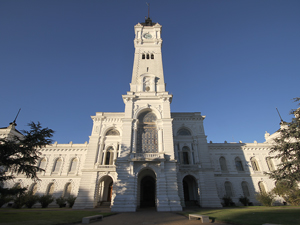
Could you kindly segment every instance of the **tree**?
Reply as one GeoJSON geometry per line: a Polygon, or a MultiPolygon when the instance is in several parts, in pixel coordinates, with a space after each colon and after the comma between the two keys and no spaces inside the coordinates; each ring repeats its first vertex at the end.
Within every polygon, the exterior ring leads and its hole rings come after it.
{"type": "MultiPolygon", "coordinates": [[[[34,180],[38,180],[37,173],[44,170],[36,166],[40,154],[40,149],[46,145],[51,144],[52,140],[50,139],[53,135],[54,131],[48,128],[43,128],[39,122],[37,124],[32,122],[27,125],[30,127],[29,131],[24,130],[22,131],[23,135],[21,138],[17,137],[0,139],[0,183],[10,180],[14,179],[16,175],[21,174],[25,175],[26,177],[34,180]],[[12,173],[9,175],[5,174],[7,169],[12,173]]],[[[4,188],[0,186],[0,195],[16,195],[16,190],[12,189],[4,188]]],[[[26,189],[18,188],[19,192],[24,192],[26,189]]]]}
{"type": "MultiPolygon", "coordinates": [[[[278,137],[274,139],[275,143],[271,149],[270,154],[276,154],[271,158],[280,159],[281,163],[277,165],[277,169],[266,174],[271,178],[277,181],[284,180],[288,183],[290,187],[293,187],[296,183],[300,182],[300,107],[289,112],[295,116],[290,123],[285,122],[281,121],[281,129],[278,131],[279,133],[278,137]]],[[[300,101],[300,98],[294,98],[295,103],[296,102],[300,101]]]]}
{"type": "Polygon", "coordinates": [[[298,186],[299,185],[295,183],[293,186],[290,186],[290,182],[286,180],[281,180],[277,182],[275,187],[272,191],[276,194],[280,196],[288,203],[292,205],[296,206],[300,204],[300,190],[298,186]]]}

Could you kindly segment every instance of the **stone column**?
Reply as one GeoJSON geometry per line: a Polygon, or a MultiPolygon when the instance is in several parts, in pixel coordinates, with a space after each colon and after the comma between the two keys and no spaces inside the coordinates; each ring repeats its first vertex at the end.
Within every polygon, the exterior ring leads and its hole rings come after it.
{"type": "Polygon", "coordinates": [[[192,144],[190,143],[188,143],[190,150],[189,155],[188,153],[189,160],[189,164],[193,165],[194,163],[193,155],[193,151],[192,144]]]}
{"type": "Polygon", "coordinates": [[[118,157],[120,157],[121,146],[119,142],[118,143],[118,157]]]}
{"type": "Polygon", "coordinates": [[[199,158],[197,144],[197,140],[193,140],[192,147],[193,145],[193,149],[195,156],[195,162],[196,164],[199,163],[199,158]]]}
{"type": "Polygon", "coordinates": [[[117,147],[118,147],[117,145],[114,149],[114,154],[113,161],[113,165],[115,165],[115,161],[117,158],[118,151],[117,147]]]}
{"type": "Polygon", "coordinates": [[[133,133],[132,148],[132,153],[136,153],[137,151],[137,145],[136,147],[137,141],[137,121],[135,121],[133,127],[133,133]]]}
{"type": "Polygon", "coordinates": [[[103,139],[101,136],[100,141],[100,143],[98,153],[98,157],[97,162],[100,166],[102,162],[103,150],[103,139]]]}
{"type": "Polygon", "coordinates": [[[178,148],[178,142],[175,142],[174,145],[175,153],[175,157],[178,162],[179,162],[179,158],[178,153],[179,155],[178,148]]]}
{"type": "Polygon", "coordinates": [[[106,151],[104,152],[103,152],[102,165],[105,165],[106,155],[107,157],[107,151],[106,151]]]}
{"type": "Polygon", "coordinates": [[[162,128],[158,128],[158,150],[159,152],[163,152],[163,133],[162,135],[163,131],[162,128]]]}

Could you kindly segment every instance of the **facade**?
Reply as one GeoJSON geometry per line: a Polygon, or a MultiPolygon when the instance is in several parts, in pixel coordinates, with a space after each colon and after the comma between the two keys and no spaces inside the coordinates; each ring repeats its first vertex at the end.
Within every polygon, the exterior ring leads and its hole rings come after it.
{"type": "MultiPolygon", "coordinates": [[[[161,25],[153,22],[148,17],[144,23],[138,23],[135,27],[135,34],[134,45],[135,49],[134,62],[130,90],[122,96],[125,106],[124,112],[116,113],[97,112],[92,118],[93,126],[89,143],[79,144],[53,144],[41,149],[42,155],[38,165],[46,171],[38,177],[42,180],[35,183],[21,175],[7,186],[20,185],[40,194],[51,194],[56,197],[73,195],[77,197],[73,209],[92,208],[102,205],[110,205],[112,211],[119,212],[134,212],[140,207],[156,207],[157,211],[181,211],[183,206],[198,205],[202,207],[222,207],[222,198],[229,195],[237,205],[239,196],[247,196],[253,204],[258,204],[254,196],[255,192],[271,190],[274,186],[274,182],[264,175],[264,171],[273,170],[277,163],[269,158],[269,149],[272,143],[272,137],[266,133],[266,143],[207,143],[203,122],[205,118],[200,112],[190,113],[171,113],[170,106],[173,96],[165,90],[161,48],[162,43],[161,34],[161,25]]],[[[9,127],[0,129],[0,134],[7,135],[9,127]]],[[[14,126],[9,132],[14,132],[14,126]]]]}

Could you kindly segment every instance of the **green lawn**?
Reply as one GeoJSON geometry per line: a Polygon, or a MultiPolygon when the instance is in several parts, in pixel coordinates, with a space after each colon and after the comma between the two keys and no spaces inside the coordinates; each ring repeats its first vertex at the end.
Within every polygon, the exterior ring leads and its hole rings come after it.
{"type": "MultiPolygon", "coordinates": [[[[281,206],[275,207],[252,206],[250,207],[238,207],[215,209],[200,209],[196,212],[191,212],[185,211],[181,213],[187,216],[190,213],[195,213],[209,216],[209,217],[221,222],[226,222],[238,225],[261,225],[265,223],[271,223],[287,225],[300,225],[300,207],[281,206]]],[[[64,208],[62,209],[53,209],[49,208],[45,209],[10,209],[4,208],[0,210],[0,225],[52,225],[65,224],[80,223],[83,217],[100,214],[106,216],[114,213],[101,213],[100,210],[73,210],[64,208]]]]}
{"type": "Polygon", "coordinates": [[[185,215],[188,216],[189,213],[193,213],[197,214],[208,215],[211,219],[213,218],[217,221],[222,222],[226,222],[238,225],[261,225],[265,223],[270,223],[288,225],[300,225],[300,207],[280,206],[274,207],[254,206],[249,207],[241,207],[214,209],[201,209],[196,212],[181,212],[185,215]]]}
{"type": "Polygon", "coordinates": [[[102,214],[104,216],[111,215],[114,213],[102,213],[98,211],[82,210],[58,209],[9,209],[11,210],[4,209],[0,209],[0,225],[20,225],[18,224],[27,225],[54,225],[63,224],[80,223],[83,217],[102,214]]]}

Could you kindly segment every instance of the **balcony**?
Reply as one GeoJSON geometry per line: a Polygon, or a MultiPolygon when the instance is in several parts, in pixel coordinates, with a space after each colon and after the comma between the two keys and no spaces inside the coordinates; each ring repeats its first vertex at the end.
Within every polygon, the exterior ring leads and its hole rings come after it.
{"type": "Polygon", "coordinates": [[[99,165],[96,167],[102,171],[108,171],[112,172],[116,171],[116,166],[114,165],[99,165]]]}
{"type": "Polygon", "coordinates": [[[130,156],[131,160],[134,161],[163,161],[165,160],[164,155],[164,153],[132,153],[130,156]]]}
{"type": "Polygon", "coordinates": [[[179,166],[179,170],[182,171],[199,171],[197,170],[201,169],[201,165],[199,164],[180,164],[179,166]]]}

